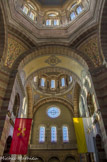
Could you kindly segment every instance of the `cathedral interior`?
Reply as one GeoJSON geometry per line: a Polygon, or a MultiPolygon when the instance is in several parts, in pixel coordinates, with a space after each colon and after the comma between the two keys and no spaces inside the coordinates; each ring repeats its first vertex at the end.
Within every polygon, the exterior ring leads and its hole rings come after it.
{"type": "MultiPolygon", "coordinates": [[[[14,126],[16,118],[32,118],[32,123],[31,130],[29,139],[27,156],[38,158],[33,162],[107,162],[107,0],[0,0],[0,157],[5,156],[9,156],[9,151],[13,135],[14,126]],[[94,151],[85,153],[78,153],[78,148],[76,135],[73,122],[73,118],[86,118],[90,125],[87,128],[87,138],[90,138],[94,148],[94,151]]],[[[23,155],[11,155],[11,157],[15,157],[17,158],[16,162],[27,161],[33,161],[31,160],[22,160],[23,155]]],[[[12,161],[11,159],[6,162],[12,161]]],[[[2,159],[1,161],[6,161],[2,159]]]]}

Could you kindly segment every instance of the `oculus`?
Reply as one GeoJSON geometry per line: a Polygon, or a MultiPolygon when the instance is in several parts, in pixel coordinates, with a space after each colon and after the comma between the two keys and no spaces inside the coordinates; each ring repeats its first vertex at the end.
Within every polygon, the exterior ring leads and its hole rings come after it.
{"type": "Polygon", "coordinates": [[[60,114],[61,113],[59,108],[55,107],[57,106],[53,106],[49,108],[48,107],[47,114],[50,118],[57,118],[60,114]]]}

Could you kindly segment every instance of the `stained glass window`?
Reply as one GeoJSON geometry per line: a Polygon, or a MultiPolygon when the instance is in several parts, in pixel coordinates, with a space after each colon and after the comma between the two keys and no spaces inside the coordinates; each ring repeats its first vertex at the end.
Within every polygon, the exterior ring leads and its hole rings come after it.
{"type": "Polygon", "coordinates": [[[45,127],[41,126],[39,132],[40,130],[39,135],[39,142],[45,142],[45,127]]]}
{"type": "Polygon", "coordinates": [[[68,132],[68,127],[67,126],[63,126],[63,142],[68,142],[69,141],[68,132]]]}
{"type": "Polygon", "coordinates": [[[72,12],[70,15],[71,20],[74,20],[76,16],[75,12],[72,12]]]}
{"type": "Polygon", "coordinates": [[[52,118],[55,118],[59,116],[60,114],[60,109],[56,107],[50,107],[47,112],[48,116],[52,118]]]}
{"type": "Polygon", "coordinates": [[[28,9],[25,5],[23,8],[23,11],[26,15],[28,13],[28,9]]]}
{"type": "Polygon", "coordinates": [[[52,126],[51,129],[51,142],[57,142],[57,131],[55,126],[52,126]]]}
{"type": "Polygon", "coordinates": [[[65,86],[65,78],[61,78],[61,85],[62,87],[65,86]]]}
{"type": "Polygon", "coordinates": [[[77,12],[79,15],[82,11],[82,7],[80,6],[78,7],[77,8],[77,12]]]}
{"type": "Polygon", "coordinates": [[[51,80],[51,88],[55,88],[55,80],[51,80]]]}

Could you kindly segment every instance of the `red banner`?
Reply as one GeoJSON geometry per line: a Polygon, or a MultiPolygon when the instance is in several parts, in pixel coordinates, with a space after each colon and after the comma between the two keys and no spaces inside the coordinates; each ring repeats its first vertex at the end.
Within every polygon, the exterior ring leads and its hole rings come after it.
{"type": "Polygon", "coordinates": [[[28,119],[16,118],[15,123],[13,135],[11,146],[10,151],[9,153],[12,154],[19,154],[23,155],[27,154],[27,150],[28,146],[29,137],[31,126],[32,119],[28,119]]]}

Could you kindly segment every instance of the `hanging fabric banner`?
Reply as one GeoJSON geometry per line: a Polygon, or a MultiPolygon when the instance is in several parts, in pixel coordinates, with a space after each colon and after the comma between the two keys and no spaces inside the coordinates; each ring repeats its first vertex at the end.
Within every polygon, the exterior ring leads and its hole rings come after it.
{"type": "Polygon", "coordinates": [[[87,147],[86,142],[84,129],[83,122],[82,118],[73,118],[74,126],[77,140],[78,149],[78,153],[87,153],[88,151],[87,152],[87,147]]]}
{"type": "Polygon", "coordinates": [[[10,152],[8,153],[13,154],[19,154],[23,155],[27,154],[28,145],[29,137],[31,126],[32,119],[26,119],[20,118],[16,118],[15,123],[13,135],[12,141],[10,149],[10,152]]]}
{"type": "Polygon", "coordinates": [[[93,139],[94,136],[93,131],[92,123],[91,118],[83,118],[83,122],[85,135],[87,147],[88,152],[92,152],[90,153],[95,152],[94,144],[93,139]]]}

